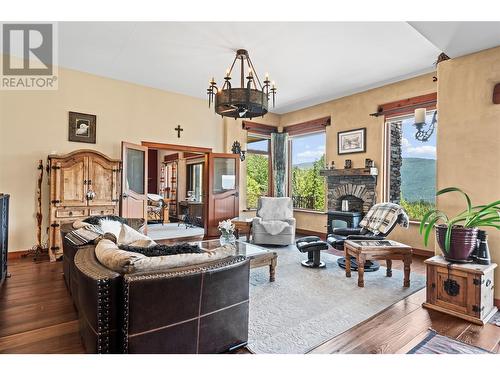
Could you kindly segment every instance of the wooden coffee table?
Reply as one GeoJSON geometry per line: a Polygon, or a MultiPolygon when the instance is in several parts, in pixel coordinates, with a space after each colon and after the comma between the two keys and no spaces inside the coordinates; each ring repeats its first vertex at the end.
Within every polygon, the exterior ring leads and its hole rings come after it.
{"type": "MultiPolygon", "coordinates": [[[[238,240],[234,244],[234,255],[239,255],[244,256],[250,260],[250,268],[254,268],[268,266],[269,268],[269,281],[274,283],[278,256],[276,252],[257,245],[238,240]]],[[[214,240],[207,240],[193,243],[196,244],[202,249],[206,251],[211,251],[221,246],[220,241],[216,239],[214,240]]]]}
{"type": "Polygon", "coordinates": [[[412,261],[412,247],[390,240],[346,240],[344,243],[344,250],[346,261],[346,267],[345,271],[346,277],[351,277],[351,255],[356,258],[358,265],[358,287],[364,287],[364,265],[366,260],[385,260],[387,266],[386,277],[392,277],[392,260],[402,260],[404,264],[404,280],[403,287],[410,287],[410,269],[412,261]]]}

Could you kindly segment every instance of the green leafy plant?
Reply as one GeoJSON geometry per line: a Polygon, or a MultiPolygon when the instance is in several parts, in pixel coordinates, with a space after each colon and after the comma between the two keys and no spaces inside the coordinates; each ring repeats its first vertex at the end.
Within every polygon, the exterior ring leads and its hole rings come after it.
{"type": "Polygon", "coordinates": [[[423,217],[421,221],[419,230],[424,236],[424,244],[427,246],[430,234],[435,225],[441,220],[447,227],[445,242],[445,250],[448,254],[450,248],[451,238],[453,228],[459,227],[464,228],[487,227],[493,227],[500,230],[500,200],[498,200],[486,205],[473,206],[469,197],[465,192],[458,188],[454,187],[449,187],[436,192],[436,196],[452,192],[459,192],[465,199],[467,208],[463,211],[454,217],[449,218],[445,213],[437,209],[433,209],[427,212],[423,217]]]}

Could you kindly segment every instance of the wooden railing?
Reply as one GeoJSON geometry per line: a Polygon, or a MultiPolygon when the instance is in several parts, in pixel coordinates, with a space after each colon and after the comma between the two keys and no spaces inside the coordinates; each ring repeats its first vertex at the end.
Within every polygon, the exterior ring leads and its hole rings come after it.
{"type": "Polygon", "coordinates": [[[305,209],[314,210],[315,208],[315,201],[314,196],[293,196],[292,199],[294,208],[305,209]]]}

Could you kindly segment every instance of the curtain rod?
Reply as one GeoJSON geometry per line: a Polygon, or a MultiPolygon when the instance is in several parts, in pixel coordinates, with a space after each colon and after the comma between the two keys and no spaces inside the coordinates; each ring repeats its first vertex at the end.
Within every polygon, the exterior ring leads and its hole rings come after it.
{"type": "Polygon", "coordinates": [[[430,100],[432,101],[428,101],[414,104],[410,105],[393,108],[388,110],[384,111],[382,106],[378,107],[383,110],[381,110],[377,112],[369,114],[372,116],[376,117],[392,113],[393,112],[398,112],[402,110],[408,110],[414,108],[418,108],[425,107],[437,104],[437,100],[430,100]]]}

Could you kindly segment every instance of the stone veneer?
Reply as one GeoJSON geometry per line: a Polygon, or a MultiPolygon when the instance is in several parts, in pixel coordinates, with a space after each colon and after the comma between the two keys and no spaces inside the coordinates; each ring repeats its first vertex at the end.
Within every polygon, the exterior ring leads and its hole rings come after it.
{"type": "Polygon", "coordinates": [[[358,211],[366,214],[371,207],[375,204],[377,199],[376,193],[377,175],[337,175],[335,176],[327,176],[328,192],[328,211],[340,211],[342,205],[341,201],[345,199],[349,201],[349,211],[358,211]]]}
{"type": "Polygon", "coordinates": [[[390,165],[389,188],[389,201],[393,203],[399,204],[401,197],[401,178],[402,156],[402,121],[395,121],[390,123],[390,165]]]}

